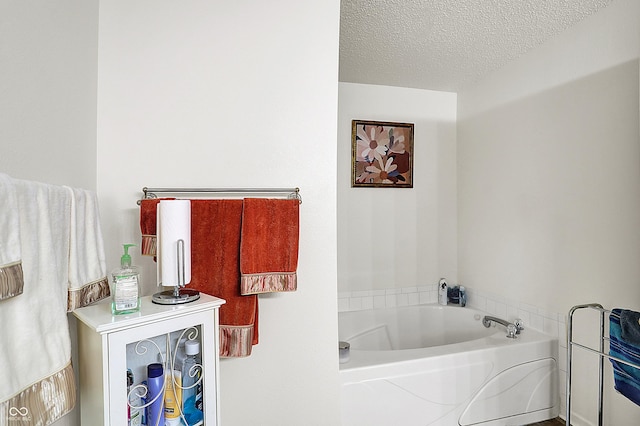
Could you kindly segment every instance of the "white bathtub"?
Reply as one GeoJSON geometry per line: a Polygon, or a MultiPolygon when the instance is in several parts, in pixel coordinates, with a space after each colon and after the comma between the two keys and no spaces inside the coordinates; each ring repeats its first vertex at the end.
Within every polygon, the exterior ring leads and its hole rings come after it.
{"type": "Polygon", "coordinates": [[[342,426],[453,426],[460,425],[511,426],[528,424],[556,417],[559,412],[558,369],[558,342],[556,338],[526,328],[516,339],[506,338],[506,328],[499,324],[487,329],[481,324],[484,313],[467,308],[435,305],[422,305],[390,309],[343,312],[339,313],[339,339],[351,343],[350,361],[340,365],[342,426]]]}

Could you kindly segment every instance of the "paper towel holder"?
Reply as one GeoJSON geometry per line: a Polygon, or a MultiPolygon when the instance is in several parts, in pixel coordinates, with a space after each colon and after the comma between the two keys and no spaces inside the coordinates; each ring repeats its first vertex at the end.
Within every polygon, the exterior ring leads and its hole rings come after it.
{"type": "Polygon", "coordinates": [[[169,290],[157,293],[152,296],[152,302],[157,304],[166,305],[173,305],[189,303],[197,300],[201,297],[197,290],[183,288],[186,286],[185,279],[185,258],[184,239],[177,239],[177,255],[176,260],[177,264],[178,280],[173,290],[169,290]]]}

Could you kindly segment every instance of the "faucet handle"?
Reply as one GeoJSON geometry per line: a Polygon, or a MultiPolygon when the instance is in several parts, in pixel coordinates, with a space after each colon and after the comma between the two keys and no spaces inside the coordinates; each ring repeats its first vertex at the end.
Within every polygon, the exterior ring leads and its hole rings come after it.
{"type": "Polygon", "coordinates": [[[522,319],[518,318],[514,321],[514,324],[516,328],[517,329],[516,334],[520,334],[521,331],[524,330],[524,323],[522,319]]]}
{"type": "Polygon", "coordinates": [[[507,333],[508,333],[506,337],[511,338],[517,338],[518,329],[517,328],[514,324],[508,324],[507,329],[507,333]]]}

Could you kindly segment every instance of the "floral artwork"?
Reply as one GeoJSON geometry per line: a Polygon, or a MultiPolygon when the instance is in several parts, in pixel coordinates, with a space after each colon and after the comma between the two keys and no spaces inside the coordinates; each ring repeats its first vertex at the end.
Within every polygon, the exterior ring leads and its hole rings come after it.
{"type": "Polygon", "coordinates": [[[413,124],[369,121],[352,120],[352,187],[397,187],[412,188],[413,158],[413,124]]]}

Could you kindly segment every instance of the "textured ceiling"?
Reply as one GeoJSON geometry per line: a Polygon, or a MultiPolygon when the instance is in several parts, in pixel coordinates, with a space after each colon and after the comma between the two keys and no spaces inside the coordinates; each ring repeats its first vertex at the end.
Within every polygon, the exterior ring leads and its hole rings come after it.
{"type": "Polygon", "coordinates": [[[341,0],[340,57],[339,80],[343,82],[361,83],[447,91],[457,91],[465,84],[472,83],[487,73],[498,68],[608,5],[614,0],[341,0]]]}

